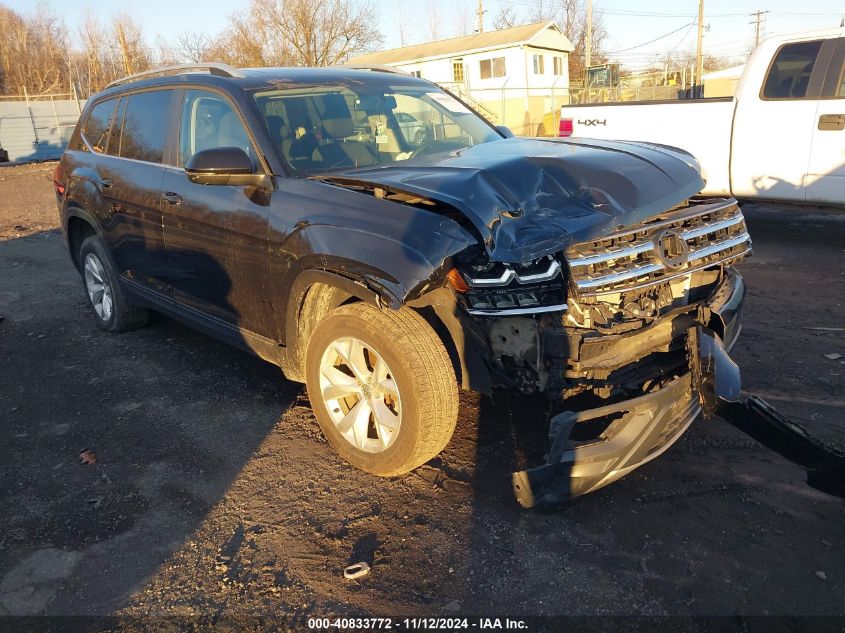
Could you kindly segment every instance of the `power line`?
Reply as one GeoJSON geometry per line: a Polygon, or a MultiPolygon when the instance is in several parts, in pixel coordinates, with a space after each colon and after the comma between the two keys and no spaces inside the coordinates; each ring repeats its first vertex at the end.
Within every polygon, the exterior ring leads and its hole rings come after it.
{"type": "Polygon", "coordinates": [[[623,49],[620,49],[615,51],[611,51],[606,54],[610,55],[620,53],[642,47],[670,36],[695,23],[691,22],[683,25],[682,26],[656,38],[640,44],[623,49]]]}

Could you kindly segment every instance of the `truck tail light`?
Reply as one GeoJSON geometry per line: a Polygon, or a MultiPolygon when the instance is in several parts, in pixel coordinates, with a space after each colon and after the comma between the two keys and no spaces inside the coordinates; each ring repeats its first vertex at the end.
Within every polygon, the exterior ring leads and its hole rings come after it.
{"type": "Polygon", "coordinates": [[[65,193],[65,186],[62,181],[63,175],[63,171],[61,163],[57,163],[54,172],[53,177],[54,185],[56,192],[58,196],[63,197],[65,193]]]}
{"type": "Polygon", "coordinates": [[[569,118],[561,118],[559,124],[559,130],[558,137],[568,137],[572,136],[574,129],[573,123],[573,119],[569,118]]]}

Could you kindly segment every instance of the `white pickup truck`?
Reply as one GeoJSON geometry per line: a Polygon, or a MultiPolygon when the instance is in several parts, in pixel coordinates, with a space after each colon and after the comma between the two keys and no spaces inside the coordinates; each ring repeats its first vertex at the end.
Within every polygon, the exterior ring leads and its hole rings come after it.
{"type": "Polygon", "coordinates": [[[734,98],[726,98],[574,105],[563,106],[559,136],[645,141],[674,146],[686,150],[699,160],[706,181],[705,194],[845,205],[845,27],[794,35],[769,38],[758,46],[746,65],[734,98]]]}

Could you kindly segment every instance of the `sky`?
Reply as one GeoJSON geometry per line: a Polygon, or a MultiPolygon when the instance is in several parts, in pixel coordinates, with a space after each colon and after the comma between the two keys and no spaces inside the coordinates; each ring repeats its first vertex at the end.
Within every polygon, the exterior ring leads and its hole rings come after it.
{"type": "MultiPolygon", "coordinates": [[[[634,68],[648,65],[654,58],[670,52],[694,49],[696,34],[697,0],[657,0],[634,2],[623,0],[593,0],[594,13],[602,13],[608,36],[605,48],[612,59],[634,68]]],[[[705,51],[719,57],[731,57],[743,54],[753,42],[754,30],[751,13],[758,10],[769,10],[764,16],[764,34],[779,34],[838,26],[845,15],[845,0],[812,0],[803,4],[791,0],[705,0],[705,51]]],[[[63,17],[72,31],[88,9],[101,20],[108,20],[115,12],[126,11],[141,23],[151,47],[159,34],[171,42],[183,31],[216,33],[226,25],[226,15],[249,6],[247,0],[84,0],[47,0],[46,4],[63,17]]],[[[427,41],[426,18],[420,19],[420,13],[426,13],[429,2],[434,2],[442,19],[442,37],[454,35],[455,24],[462,19],[473,20],[477,0],[372,0],[379,16],[380,28],[385,38],[384,49],[401,45],[397,33],[397,6],[409,7],[405,10],[421,27],[410,33],[408,43],[427,41]]],[[[534,2],[530,0],[484,0],[486,29],[492,29],[493,18],[501,5],[510,5],[519,11],[529,11],[534,2]]],[[[0,3],[20,12],[31,11],[46,0],[0,0],[0,3]]]]}

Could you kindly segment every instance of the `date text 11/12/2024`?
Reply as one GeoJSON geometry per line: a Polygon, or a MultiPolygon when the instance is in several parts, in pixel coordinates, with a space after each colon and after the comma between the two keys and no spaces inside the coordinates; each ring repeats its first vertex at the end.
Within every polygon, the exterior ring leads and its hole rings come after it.
{"type": "Polygon", "coordinates": [[[428,630],[442,630],[446,631],[457,630],[527,630],[528,624],[524,620],[507,618],[488,618],[484,617],[474,618],[421,617],[417,618],[308,618],[308,629],[315,630],[409,630],[415,631],[428,630]]]}

